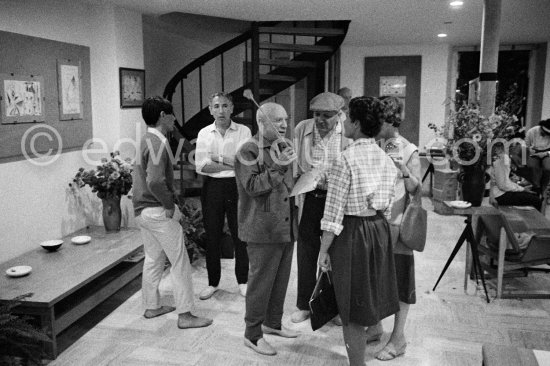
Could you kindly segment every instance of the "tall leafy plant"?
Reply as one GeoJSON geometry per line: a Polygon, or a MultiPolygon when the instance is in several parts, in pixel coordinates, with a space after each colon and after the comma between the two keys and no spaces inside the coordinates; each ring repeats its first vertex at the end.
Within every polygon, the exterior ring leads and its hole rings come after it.
{"type": "Polygon", "coordinates": [[[44,355],[41,342],[47,342],[52,340],[42,331],[37,329],[30,324],[28,317],[23,317],[13,314],[13,310],[20,304],[22,299],[32,296],[32,292],[17,297],[7,302],[0,306],[0,365],[20,365],[24,364],[31,365],[42,365],[41,359],[44,355]]]}

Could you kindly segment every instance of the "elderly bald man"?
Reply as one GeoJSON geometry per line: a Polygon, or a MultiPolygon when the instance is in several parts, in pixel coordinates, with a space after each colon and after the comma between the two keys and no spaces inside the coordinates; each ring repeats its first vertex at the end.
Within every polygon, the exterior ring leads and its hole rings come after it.
{"type": "MultiPolygon", "coordinates": [[[[351,141],[344,136],[343,126],[346,116],[342,109],[345,104],[343,98],[331,92],[325,92],[314,97],[310,103],[310,109],[313,113],[313,118],[302,121],[297,125],[295,132],[295,145],[297,152],[297,177],[314,169],[318,175],[316,189],[298,197],[300,208],[297,253],[298,274],[297,301],[298,310],[293,313],[291,319],[295,324],[306,320],[310,317],[309,300],[316,284],[317,262],[321,243],[320,238],[322,234],[320,224],[323,214],[327,192],[327,175],[329,167],[351,141]]],[[[338,317],[335,321],[340,325],[338,317]]]]}
{"type": "Polygon", "coordinates": [[[286,133],[288,116],[284,108],[277,103],[265,103],[257,112],[258,133],[243,144],[237,153],[235,164],[235,171],[239,196],[238,209],[239,238],[248,243],[247,248],[250,266],[249,271],[245,320],[246,326],[244,344],[262,355],[275,355],[276,351],[263,337],[264,333],[289,338],[296,338],[298,333],[282,327],[283,307],[289,281],[293,251],[294,236],[296,231],[294,207],[294,199],[288,196],[293,186],[293,179],[291,165],[296,158],[295,153],[290,146],[281,139],[286,133]]]}

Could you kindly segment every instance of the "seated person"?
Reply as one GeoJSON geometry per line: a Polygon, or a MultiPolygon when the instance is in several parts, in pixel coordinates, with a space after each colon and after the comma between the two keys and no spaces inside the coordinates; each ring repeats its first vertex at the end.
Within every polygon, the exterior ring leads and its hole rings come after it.
{"type": "Polygon", "coordinates": [[[540,211],[541,205],[541,200],[536,193],[530,191],[514,182],[510,179],[511,161],[510,156],[506,153],[502,143],[498,143],[493,147],[494,159],[491,170],[492,170],[491,175],[495,184],[491,187],[492,192],[491,193],[496,200],[498,204],[506,206],[510,205],[519,206],[531,206],[540,211]]]}
{"type": "Polygon", "coordinates": [[[550,119],[541,120],[538,125],[533,127],[527,131],[525,140],[529,151],[529,155],[527,159],[527,164],[531,171],[532,176],[533,190],[538,193],[544,192],[550,180],[550,119]]]}

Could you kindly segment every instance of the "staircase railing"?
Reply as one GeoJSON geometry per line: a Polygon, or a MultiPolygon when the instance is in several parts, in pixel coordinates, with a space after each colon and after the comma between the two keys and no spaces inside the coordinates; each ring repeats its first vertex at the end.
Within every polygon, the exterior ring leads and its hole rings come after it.
{"type": "MultiPolygon", "coordinates": [[[[209,102],[204,94],[205,88],[208,93],[219,91],[230,92],[234,101],[233,120],[246,124],[255,132],[253,120],[257,107],[243,96],[244,89],[250,88],[259,102],[268,99],[309,75],[318,80],[324,80],[324,63],[343,41],[350,21],[334,21],[314,22],[312,27],[310,21],[298,22],[252,22],[249,30],[206,53],[185,66],[170,79],[165,88],[163,95],[173,103],[176,116],[180,122],[175,125],[176,129],[169,139],[173,152],[180,152],[179,157],[181,194],[184,195],[183,170],[193,168],[185,158],[185,154],[194,150],[193,141],[199,130],[212,121],[207,107],[209,102]],[[203,79],[204,69],[207,74],[203,79]]],[[[322,87],[320,83],[315,88],[322,87]]]]}
{"type": "MultiPolygon", "coordinates": [[[[189,139],[182,126],[185,122],[185,104],[184,81],[192,72],[198,72],[199,83],[198,81],[199,110],[203,110],[203,93],[202,68],[209,62],[219,57],[220,58],[221,86],[220,90],[225,90],[225,78],[224,55],[227,52],[242,44],[244,47],[244,64],[245,68],[244,73],[246,79],[249,74],[247,61],[250,59],[250,53],[249,40],[252,40],[253,31],[249,30],[206,53],[193,61],[187,65],[174,75],[165,88],[163,95],[173,103],[172,98],[179,84],[181,92],[181,125],[176,122],[176,127],[182,136],[189,139]]],[[[245,80],[246,85],[249,80],[245,80]]]]}

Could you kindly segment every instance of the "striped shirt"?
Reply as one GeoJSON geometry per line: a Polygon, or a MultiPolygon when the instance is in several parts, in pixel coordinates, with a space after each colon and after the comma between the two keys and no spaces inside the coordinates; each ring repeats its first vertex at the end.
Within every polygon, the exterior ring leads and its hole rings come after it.
{"type": "Polygon", "coordinates": [[[320,168],[321,172],[326,172],[319,181],[317,185],[317,189],[327,190],[328,186],[327,180],[324,177],[328,176],[328,171],[332,162],[340,155],[341,149],[341,142],[342,126],[340,121],[338,121],[333,129],[323,138],[321,136],[316,126],[314,126],[313,137],[313,144],[312,151],[313,165],[320,168]]]}
{"type": "Polygon", "coordinates": [[[329,173],[328,189],[323,218],[321,222],[321,229],[339,235],[343,228],[342,223],[344,215],[350,215],[361,216],[367,209],[371,209],[383,212],[388,220],[391,215],[391,208],[398,171],[390,157],[378,146],[372,138],[367,139],[363,138],[355,141],[347,147],[333,164],[329,173]]]}

